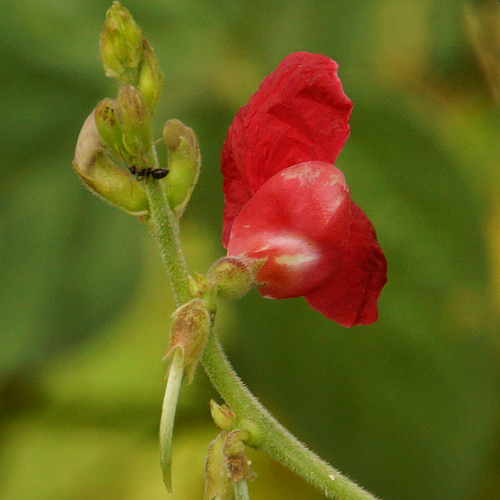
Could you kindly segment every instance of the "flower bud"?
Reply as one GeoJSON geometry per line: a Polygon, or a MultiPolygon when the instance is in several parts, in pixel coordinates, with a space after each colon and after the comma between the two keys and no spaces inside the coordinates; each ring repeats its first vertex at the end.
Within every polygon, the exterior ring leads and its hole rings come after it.
{"type": "Polygon", "coordinates": [[[261,446],[264,436],[264,434],[260,426],[256,423],[250,420],[244,419],[239,419],[227,405],[219,405],[211,399],[210,404],[211,415],[214,422],[221,430],[228,431],[233,431],[237,430],[239,432],[238,436],[241,441],[251,446],[256,447],[261,446]]]}
{"type": "Polygon", "coordinates": [[[101,57],[107,76],[118,79],[122,83],[134,83],[137,79],[139,66],[142,56],[142,51],[141,30],[132,17],[129,11],[121,5],[119,1],[114,1],[113,4],[106,13],[106,17],[100,41],[100,45],[101,57]]]}
{"type": "Polygon", "coordinates": [[[188,279],[189,281],[189,291],[193,297],[204,297],[208,289],[208,283],[206,277],[198,273],[194,273],[193,275],[189,275],[188,279]]]}
{"type": "Polygon", "coordinates": [[[263,260],[259,266],[257,261],[250,262],[236,257],[225,257],[214,263],[207,273],[207,277],[211,286],[215,289],[218,295],[222,297],[234,300],[244,296],[251,288],[257,284],[255,276],[258,270],[264,262],[263,260]]]}
{"type": "Polygon", "coordinates": [[[166,184],[169,204],[177,217],[181,216],[191,196],[193,190],[198,178],[201,161],[200,153],[197,139],[194,131],[186,126],[179,120],[174,119],[166,122],[163,131],[163,138],[169,150],[169,173],[166,184]]]}
{"type": "Polygon", "coordinates": [[[164,75],[160,68],[156,54],[146,39],[143,38],[143,60],[140,69],[138,87],[149,110],[153,110],[160,94],[164,79],[164,75]]]}
{"type": "Polygon", "coordinates": [[[93,111],[86,120],[81,130],[77,143],[73,165],[76,172],[85,184],[92,192],[106,201],[134,215],[146,215],[149,211],[149,203],[146,194],[140,185],[128,173],[113,162],[106,153],[105,146],[96,127],[95,112],[93,111]]]}
{"type": "Polygon", "coordinates": [[[95,124],[101,138],[108,147],[118,154],[122,154],[123,148],[123,132],[119,117],[118,103],[116,99],[109,99],[105,98],[96,107],[94,112],[95,118],[95,124]]]}
{"type": "Polygon", "coordinates": [[[148,163],[148,156],[151,150],[152,144],[152,131],[150,115],[139,91],[134,87],[130,85],[121,85],[119,91],[118,100],[123,132],[123,142],[125,150],[133,157],[138,158],[140,163],[148,163]]]}
{"type": "Polygon", "coordinates": [[[234,429],[235,416],[231,409],[225,404],[221,405],[217,404],[214,400],[210,400],[210,409],[212,418],[215,424],[222,430],[230,430],[234,429]]]}
{"type": "Polygon", "coordinates": [[[203,354],[210,327],[210,316],[203,300],[196,298],[178,308],[172,315],[173,321],[170,337],[170,345],[166,355],[167,358],[177,349],[181,350],[184,361],[185,370],[191,383],[197,363],[203,354]]]}

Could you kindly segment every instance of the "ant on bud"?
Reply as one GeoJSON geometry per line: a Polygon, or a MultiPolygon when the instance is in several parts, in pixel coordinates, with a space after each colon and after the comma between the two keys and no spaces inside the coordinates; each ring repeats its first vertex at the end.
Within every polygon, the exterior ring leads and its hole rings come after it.
{"type": "Polygon", "coordinates": [[[133,164],[129,169],[130,173],[136,177],[138,181],[146,180],[150,178],[150,177],[154,180],[156,180],[164,178],[168,175],[169,171],[168,169],[160,168],[153,169],[149,168],[145,168],[139,169],[133,164]]]}

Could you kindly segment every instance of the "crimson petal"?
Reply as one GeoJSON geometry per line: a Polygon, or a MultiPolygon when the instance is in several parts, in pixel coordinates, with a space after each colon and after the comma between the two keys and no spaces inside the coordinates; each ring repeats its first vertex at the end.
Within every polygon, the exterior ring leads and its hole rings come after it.
{"type": "Polygon", "coordinates": [[[353,218],[349,243],[348,252],[341,267],[316,289],[304,296],[310,306],[328,318],[346,327],[350,327],[360,324],[370,324],[375,322],[378,316],[377,303],[381,290],[386,282],[386,261],[377,241],[375,231],[371,223],[358,206],[352,203],[351,211],[353,218]]]}
{"type": "Polygon", "coordinates": [[[267,283],[259,289],[261,293],[272,298],[288,298],[300,296],[310,292],[342,265],[350,238],[352,219],[352,204],[343,174],[335,166],[322,162],[307,162],[287,168],[277,173],[262,186],[242,210],[234,222],[228,246],[228,256],[246,255],[251,258],[269,258],[257,277],[267,283]]]}
{"type": "Polygon", "coordinates": [[[225,198],[223,244],[227,247],[233,220],[257,190],[274,174],[293,165],[308,161],[321,161],[333,164],[349,135],[349,118],[353,104],[344,93],[337,72],[338,65],[326,56],[304,52],[289,54],[280,64],[276,70],[265,79],[246,105],[239,110],[229,130],[222,150],[221,163],[224,180],[223,187],[225,198]]]}

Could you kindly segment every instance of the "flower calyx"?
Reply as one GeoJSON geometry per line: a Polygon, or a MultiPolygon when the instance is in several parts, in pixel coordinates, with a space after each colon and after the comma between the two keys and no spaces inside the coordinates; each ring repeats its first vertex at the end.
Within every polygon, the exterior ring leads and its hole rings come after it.
{"type": "Polygon", "coordinates": [[[231,256],[222,258],[214,263],[209,270],[207,274],[208,283],[211,288],[218,296],[232,300],[240,298],[246,294],[252,287],[257,285],[257,275],[260,269],[265,263],[268,258],[255,259],[231,256]]]}
{"type": "Polygon", "coordinates": [[[195,298],[178,308],[172,315],[173,322],[171,327],[169,348],[165,356],[165,359],[173,355],[177,349],[181,352],[183,360],[185,372],[188,376],[189,383],[192,381],[197,364],[202,356],[208,336],[210,328],[210,315],[206,306],[205,301],[199,298],[195,298]]]}

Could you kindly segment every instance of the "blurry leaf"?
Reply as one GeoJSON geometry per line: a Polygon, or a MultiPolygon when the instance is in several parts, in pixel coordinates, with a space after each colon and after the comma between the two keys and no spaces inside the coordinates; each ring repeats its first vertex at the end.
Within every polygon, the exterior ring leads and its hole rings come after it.
{"type": "Polygon", "coordinates": [[[2,260],[1,265],[2,278],[0,291],[3,313],[0,317],[0,329],[3,339],[0,355],[0,374],[19,369],[25,364],[40,365],[56,353],[91,336],[101,323],[112,319],[133,292],[138,274],[140,241],[137,237],[138,223],[104,205],[84,191],[74,175],[68,158],[67,171],[57,171],[42,164],[30,175],[25,175],[15,188],[3,194],[0,200],[2,215],[0,226],[2,260]]]}

